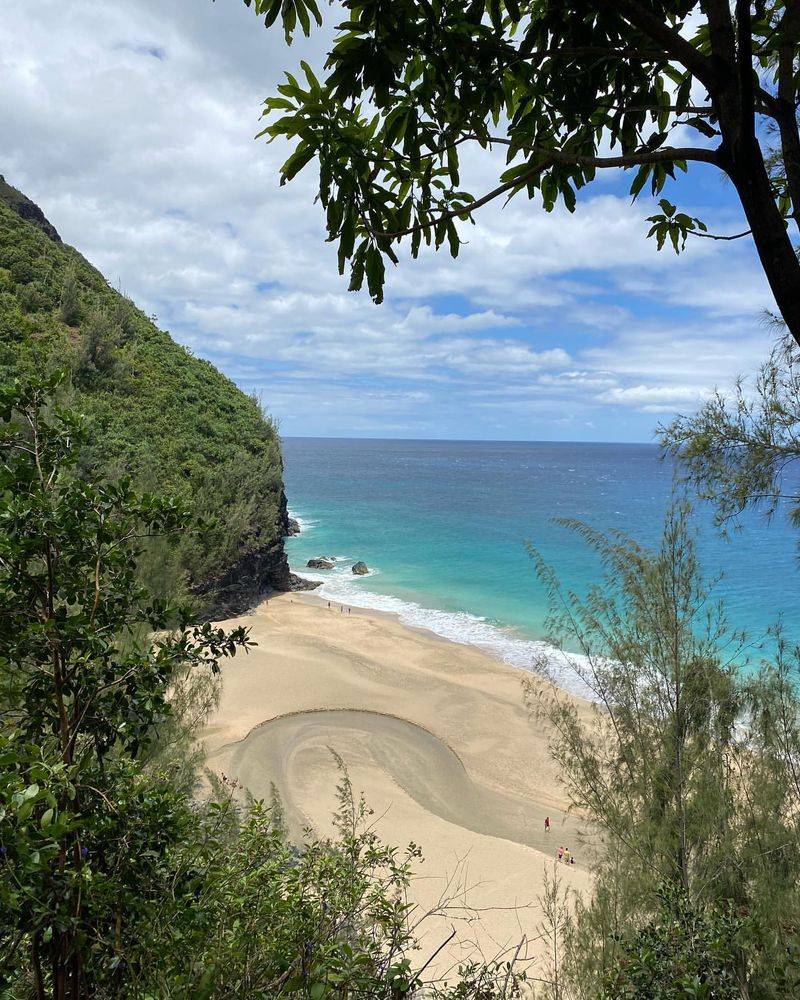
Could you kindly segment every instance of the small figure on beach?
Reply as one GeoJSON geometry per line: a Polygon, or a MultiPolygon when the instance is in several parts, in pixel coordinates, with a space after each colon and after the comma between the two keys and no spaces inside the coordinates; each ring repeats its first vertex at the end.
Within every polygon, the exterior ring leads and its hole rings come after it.
{"type": "Polygon", "coordinates": [[[546,816],[544,820],[544,830],[546,834],[550,834],[550,817],[546,816]]]}
{"type": "Polygon", "coordinates": [[[563,859],[564,855],[564,850],[563,844],[561,847],[560,845],[557,854],[557,859],[560,863],[563,859]]]}
{"type": "Polygon", "coordinates": [[[575,860],[574,856],[571,856],[570,859],[569,863],[574,866],[575,864],[575,860]]]}
{"type": "Polygon", "coordinates": [[[570,852],[568,848],[565,848],[563,857],[564,861],[564,863],[569,864],[571,856],[570,852]]]}

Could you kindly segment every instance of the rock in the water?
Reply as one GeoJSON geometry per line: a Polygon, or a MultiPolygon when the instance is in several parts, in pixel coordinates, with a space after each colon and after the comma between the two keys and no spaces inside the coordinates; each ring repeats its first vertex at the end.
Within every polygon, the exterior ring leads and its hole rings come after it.
{"type": "Polygon", "coordinates": [[[320,581],[314,581],[303,578],[293,573],[290,573],[289,578],[289,589],[294,592],[304,591],[316,589],[322,585],[320,581]]]}
{"type": "Polygon", "coordinates": [[[357,561],[352,567],[352,573],[356,575],[365,575],[369,573],[369,569],[366,563],[362,561],[357,561]]]}
{"type": "Polygon", "coordinates": [[[288,536],[295,536],[300,534],[301,530],[299,522],[293,518],[288,518],[288,536]]]}
{"type": "Polygon", "coordinates": [[[326,557],[320,557],[316,558],[308,559],[307,566],[308,568],[317,569],[332,569],[334,566],[334,561],[326,557]]]}

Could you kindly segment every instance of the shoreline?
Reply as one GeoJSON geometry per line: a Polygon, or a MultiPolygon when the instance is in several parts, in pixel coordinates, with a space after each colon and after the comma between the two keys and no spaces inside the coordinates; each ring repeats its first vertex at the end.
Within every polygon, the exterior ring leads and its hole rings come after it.
{"type": "MultiPolygon", "coordinates": [[[[575,697],[591,700],[589,692],[572,667],[572,662],[581,660],[581,654],[562,650],[545,639],[527,635],[513,624],[500,624],[475,613],[466,611],[452,611],[424,605],[411,598],[402,598],[368,589],[368,581],[375,571],[365,576],[351,578],[346,570],[317,571],[291,565],[291,572],[297,576],[321,585],[313,590],[296,592],[338,605],[349,607],[362,613],[390,616],[407,628],[422,631],[443,641],[478,649],[494,660],[533,674],[542,674],[536,663],[546,663],[550,678],[562,690],[575,697]]],[[[333,559],[349,566],[350,560],[333,559]]]]}
{"type": "MultiPolygon", "coordinates": [[[[566,887],[579,893],[589,892],[592,881],[579,818],[571,813],[544,735],[522,703],[523,669],[494,659],[473,645],[450,640],[423,628],[407,626],[391,613],[356,607],[346,614],[315,593],[273,594],[251,614],[229,622],[249,626],[258,646],[247,655],[240,654],[223,666],[220,705],[202,733],[209,767],[239,780],[257,798],[270,799],[274,787],[280,796],[290,835],[300,840],[306,827],[323,836],[330,834],[339,775],[332,749],[345,761],[356,795],[364,792],[379,836],[389,844],[419,843],[426,859],[412,888],[414,901],[429,910],[445,890],[458,897],[460,931],[446,952],[450,960],[462,961],[470,954],[496,955],[519,943],[521,927],[533,954],[545,871],[557,871],[566,887]],[[579,860],[572,868],[554,863],[555,851],[563,842],[579,860]],[[551,817],[552,833],[544,834],[544,816],[551,817]]],[[[430,943],[443,931],[442,917],[431,918],[430,943]]]]}

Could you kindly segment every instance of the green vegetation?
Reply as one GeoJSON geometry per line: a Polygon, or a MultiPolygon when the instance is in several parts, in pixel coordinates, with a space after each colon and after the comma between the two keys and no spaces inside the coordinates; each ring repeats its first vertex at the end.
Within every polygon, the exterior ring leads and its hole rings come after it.
{"type": "Polygon", "coordinates": [[[669,513],[660,549],[650,552],[621,537],[609,539],[582,526],[576,526],[606,564],[607,576],[583,598],[562,589],[552,571],[534,551],[539,575],[553,596],[552,635],[578,641],[582,657],[572,657],[572,666],[597,703],[588,717],[546,680],[529,684],[529,702],[552,729],[552,748],[572,800],[598,832],[595,894],[580,904],[566,929],[561,998],[710,998],[749,997],[777,1000],[800,993],[800,786],[797,767],[800,753],[800,653],[779,642],[776,659],[744,671],[744,638],[731,631],[698,567],[686,506],[680,502],[669,513]]]}
{"type": "Polygon", "coordinates": [[[425,982],[409,890],[420,850],[386,847],[370,829],[368,811],[342,771],[335,837],[295,847],[283,835],[280,805],[244,800],[236,782],[208,775],[209,793],[200,794],[194,729],[215,703],[219,662],[251,643],[246,632],[192,623],[192,610],[148,594],[138,567],[154,537],[172,546],[209,526],[181,501],[138,491],[126,480],[91,482],[76,473],[93,424],[55,403],[61,376],[17,380],[0,391],[0,925],[0,997],[11,999],[296,997],[300,1000],[506,999],[532,991],[543,1000],[732,1000],[745,997],[778,1000],[800,992],[800,696],[797,685],[799,654],[779,643],[777,658],[748,674],[736,668],[743,640],[731,632],[699,570],[685,504],[672,508],[657,552],[576,525],[607,566],[607,576],[584,599],[565,591],[535,552],[537,570],[554,597],[552,632],[577,638],[583,656],[572,664],[598,701],[588,715],[542,678],[529,683],[528,700],[553,732],[552,748],[575,805],[585,814],[598,875],[593,897],[567,906],[557,878],[545,881],[543,938],[554,951],[530,981],[512,965],[466,963],[448,982],[425,982]]]}
{"type": "Polygon", "coordinates": [[[281,541],[287,529],[279,437],[274,424],[263,416],[259,403],[241,392],[211,365],[175,343],[75,251],[48,232],[49,223],[34,218],[36,207],[4,182],[0,186],[0,380],[67,369],[70,377],[60,388],[61,399],[77,407],[90,420],[91,434],[77,470],[92,481],[130,476],[142,489],[165,491],[198,507],[212,524],[204,534],[190,537],[174,549],[153,551],[142,564],[155,591],[167,594],[179,584],[194,596],[199,611],[217,617],[243,611],[268,586],[286,587],[289,575],[281,541]]]}
{"type": "MultiPolygon", "coordinates": [[[[360,288],[366,278],[371,296],[381,301],[386,260],[398,263],[395,246],[408,238],[415,257],[423,240],[459,254],[460,225],[487,203],[520,195],[539,199],[548,212],[559,202],[573,212],[579,192],[603,170],[632,170],[632,196],[647,187],[656,196],[692,164],[707,163],[721,171],[736,190],[749,228],[735,238],[752,236],[776,302],[793,337],[800,343],[800,264],[793,245],[800,221],[800,133],[797,114],[800,14],[795,3],[716,0],[622,0],[609,4],[514,0],[396,0],[346,0],[344,17],[335,9],[336,28],[321,81],[306,63],[265,101],[265,135],[294,142],[294,150],[281,168],[281,184],[290,180],[312,160],[319,164],[319,201],[326,214],[328,240],[338,242],[340,272],[350,263],[351,288],[360,288]],[[461,188],[460,152],[480,147],[499,183],[477,197],[461,188]],[[775,146],[764,153],[758,135],[775,136],[775,146]]],[[[299,28],[307,35],[323,22],[317,0],[244,0],[269,27],[280,18],[288,42],[299,28]]],[[[688,237],[719,238],[663,197],[648,234],[679,251],[688,237]]]]}
{"type": "Polygon", "coordinates": [[[718,392],[692,417],[680,417],[661,430],[661,444],[682,463],[685,477],[702,498],[715,503],[720,526],[732,521],[747,507],[759,508],[770,518],[783,506],[796,526],[800,526],[800,497],[792,480],[792,472],[800,458],[800,351],[790,338],[784,336],[753,379],[740,378],[730,392],[718,392]]]}
{"type": "MultiPolygon", "coordinates": [[[[90,428],[84,419],[51,404],[59,379],[19,381],[0,392],[0,837],[0,997],[43,1000],[294,997],[304,1000],[399,1000],[420,992],[415,950],[418,923],[406,895],[419,850],[386,848],[369,829],[367,811],[342,776],[336,838],[293,848],[282,834],[279,804],[248,803],[237,809],[230,784],[214,784],[206,801],[194,789],[194,763],[187,751],[195,724],[215,698],[211,679],[222,659],[251,644],[245,629],[230,631],[189,623],[188,611],[153,598],[138,584],[137,564],[148,536],[170,539],[205,528],[179,501],[139,493],[126,481],[94,485],[73,473],[90,428]]],[[[467,964],[452,981],[425,988],[431,1000],[497,999],[518,996],[521,979],[507,966],[467,964]]]]}

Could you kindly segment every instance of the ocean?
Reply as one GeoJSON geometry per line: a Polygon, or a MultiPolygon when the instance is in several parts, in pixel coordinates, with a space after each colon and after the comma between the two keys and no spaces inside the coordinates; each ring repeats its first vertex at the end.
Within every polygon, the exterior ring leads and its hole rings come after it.
{"type": "MultiPolygon", "coordinates": [[[[293,571],[324,582],[318,595],[338,602],[397,613],[405,623],[429,629],[443,637],[481,646],[505,661],[524,668],[550,648],[544,643],[547,596],[536,576],[525,542],[533,543],[557,572],[563,584],[581,593],[600,576],[598,560],[575,533],[553,521],[557,518],[577,519],[603,531],[621,530],[645,545],[657,545],[673,486],[673,466],[661,459],[657,445],[631,444],[428,441],[286,438],[284,444],[286,490],[291,514],[301,522],[301,534],[286,542],[293,571]],[[327,571],[307,570],[307,559],[324,555],[335,557],[335,569],[327,571]],[[355,577],[350,568],[357,559],[368,563],[370,575],[355,577]]],[[[695,514],[701,563],[710,579],[722,574],[714,593],[725,602],[731,624],[757,643],[781,615],[788,638],[800,639],[798,534],[779,513],[769,524],[759,513],[748,513],[726,539],[713,525],[710,507],[700,505],[695,514]]]]}

